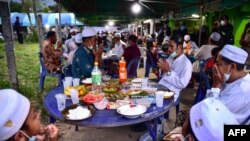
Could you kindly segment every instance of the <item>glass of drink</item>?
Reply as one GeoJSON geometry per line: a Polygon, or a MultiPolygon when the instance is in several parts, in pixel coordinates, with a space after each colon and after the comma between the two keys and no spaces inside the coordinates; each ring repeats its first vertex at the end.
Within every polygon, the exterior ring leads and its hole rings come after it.
{"type": "Polygon", "coordinates": [[[56,94],[55,97],[57,101],[58,110],[61,111],[63,111],[65,109],[66,103],[66,96],[63,94],[56,94]]]}
{"type": "Polygon", "coordinates": [[[71,88],[69,92],[72,100],[73,105],[74,104],[78,104],[79,102],[78,90],[73,88],[72,89],[71,88]]]}
{"type": "Polygon", "coordinates": [[[158,107],[163,107],[164,95],[164,91],[158,91],[155,93],[156,105],[158,107]]]}

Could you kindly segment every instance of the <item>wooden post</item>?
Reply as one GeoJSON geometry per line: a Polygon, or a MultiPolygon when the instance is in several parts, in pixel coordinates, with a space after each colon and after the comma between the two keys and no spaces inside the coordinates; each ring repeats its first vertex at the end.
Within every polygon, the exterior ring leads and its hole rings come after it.
{"type": "Polygon", "coordinates": [[[58,10],[59,18],[57,22],[58,23],[57,26],[58,37],[61,41],[61,5],[60,0],[58,0],[58,10]]]}
{"type": "Polygon", "coordinates": [[[8,2],[4,2],[0,1],[0,14],[2,21],[2,27],[3,35],[5,43],[5,47],[7,62],[8,71],[9,75],[10,82],[13,89],[17,89],[18,87],[18,83],[16,67],[16,66],[13,41],[14,41],[13,35],[13,31],[11,23],[10,13],[10,9],[9,4],[8,2]]]}
{"type": "Polygon", "coordinates": [[[200,7],[200,24],[199,37],[199,43],[198,41],[199,45],[197,46],[201,47],[201,32],[203,24],[202,20],[203,21],[202,17],[203,19],[203,11],[204,5],[203,7],[203,2],[202,0],[202,5],[200,7]]]}
{"type": "Polygon", "coordinates": [[[62,39],[60,37],[60,29],[58,23],[58,19],[56,17],[55,21],[56,25],[56,32],[58,39],[62,39]]]}

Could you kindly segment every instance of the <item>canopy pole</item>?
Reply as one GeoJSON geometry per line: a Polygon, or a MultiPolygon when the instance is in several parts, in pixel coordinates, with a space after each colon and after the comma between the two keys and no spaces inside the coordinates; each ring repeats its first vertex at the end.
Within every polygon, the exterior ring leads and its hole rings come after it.
{"type": "Polygon", "coordinates": [[[204,6],[203,5],[203,1],[202,4],[200,7],[200,23],[199,36],[199,48],[201,45],[201,32],[203,24],[203,18],[202,20],[203,16],[203,10],[204,6]]]}
{"type": "Polygon", "coordinates": [[[58,0],[58,11],[59,17],[58,21],[59,19],[58,24],[57,30],[58,29],[57,31],[58,33],[58,38],[61,39],[61,5],[60,0],[58,0]]]}

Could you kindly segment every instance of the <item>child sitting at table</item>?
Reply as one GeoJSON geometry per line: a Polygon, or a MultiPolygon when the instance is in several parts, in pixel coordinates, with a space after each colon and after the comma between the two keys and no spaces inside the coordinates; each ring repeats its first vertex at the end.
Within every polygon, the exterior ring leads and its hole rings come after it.
{"type": "Polygon", "coordinates": [[[58,133],[58,129],[55,125],[51,124],[46,127],[43,128],[40,119],[40,114],[37,112],[35,110],[28,99],[14,90],[10,89],[3,89],[5,90],[0,90],[0,116],[1,114],[0,123],[0,140],[13,141],[41,141],[45,140],[47,134],[48,139],[51,141],[57,141],[58,133]]]}

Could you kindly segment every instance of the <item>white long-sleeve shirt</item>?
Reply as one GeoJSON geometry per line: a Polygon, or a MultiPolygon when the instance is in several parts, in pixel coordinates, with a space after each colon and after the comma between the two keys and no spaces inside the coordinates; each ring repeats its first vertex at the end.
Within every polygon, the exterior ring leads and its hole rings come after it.
{"type": "Polygon", "coordinates": [[[121,57],[122,56],[124,52],[123,45],[126,46],[126,44],[122,41],[120,40],[119,42],[115,43],[114,50],[113,48],[113,53],[117,55],[119,57],[121,57]]]}
{"type": "Polygon", "coordinates": [[[211,52],[213,48],[218,47],[215,45],[202,45],[204,46],[200,46],[202,47],[198,49],[194,56],[196,58],[200,60],[207,60],[207,59],[212,57],[211,52]]]}
{"type": "MultiPolygon", "coordinates": [[[[241,123],[247,119],[247,118],[250,114],[250,75],[248,74],[242,78],[235,81],[234,82],[225,84],[223,88],[219,89],[220,88],[213,88],[207,91],[207,97],[212,97],[216,98],[226,105],[226,106],[231,112],[235,114],[235,116],[239,123],[241,123]]],[[[248,120],[248,125],[250,122],[250,120],[248,120]]]]}
{"type": "Polygon", "coordinates": [[[171,75],[164,74],[164,75],[160,81],[159,83],[167,88],[172,91],[175,92],[175,97],[174,95],[175,101],[179,96],[179,94],[181,90],[185,88],[188,84],[191,78],[192,72],[192,65],[188,58],[183,54],[174,60],[170,58],[169,58],[165,60],[169,63],[171,71],[171,75]]]}

